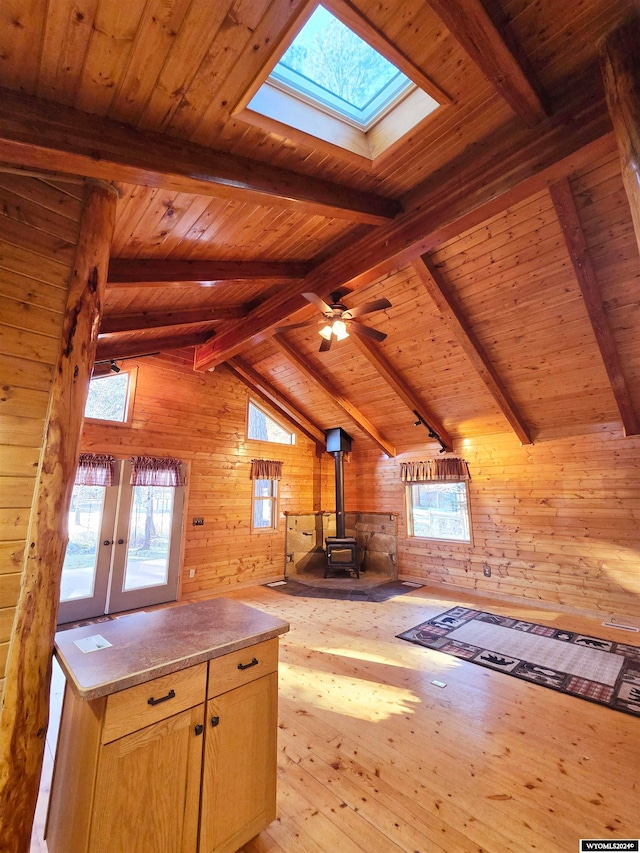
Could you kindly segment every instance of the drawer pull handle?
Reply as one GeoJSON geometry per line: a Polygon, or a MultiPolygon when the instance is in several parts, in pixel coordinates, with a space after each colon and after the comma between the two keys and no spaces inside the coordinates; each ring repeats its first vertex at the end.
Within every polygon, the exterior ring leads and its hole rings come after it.
{"type": "Polygon", "coordinates": [[[211,727],[216,727],[218,726],[220,721],[219,716],[212,716],[210,720],[210,723],[211,727]]]}
{"type": "Polygon", "coordinates": [[[238,670],[244,671],[245,670],[254,666],[258,665],[259,662],[257,658],[254,657],[251,661],[250,663],[246,664],[239,663],[237,666],[238,670]]]}
{"type": "Polygon", "coordinates": [[[148,700],[148,705],[154,706],[159,704],[170,699],[175,698],[175,690],[171,688],[166,695],[159,698],[150,697],[148,700]]]}

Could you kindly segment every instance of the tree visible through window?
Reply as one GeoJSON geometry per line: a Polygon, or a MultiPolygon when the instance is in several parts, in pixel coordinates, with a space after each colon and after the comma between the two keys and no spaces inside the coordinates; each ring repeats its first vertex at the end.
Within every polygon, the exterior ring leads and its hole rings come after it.
{"type": "Polygon", "coordinates": [[[277,526],[277,494],[278,480],[261,479],[263,480],[253,480],[253,506],[252,525],[253,529],[275,529],[277,526]]]}
{"type": "Polygon", "coordinates": [[[356,122],[363,127],[374,118],[400,93],[412,85],[410,80],[391,63],[323,7],[319,5],[273,70],[271,77],[307,96],[312,100],[356,122]]]}
{"type": "Polygon", "coordinates": [[[85,418],[89,418],[124,423],[128,420],[132,373],[127,371],[120,371],[119,373],[97,378],[91,380],[84,414],[85,418]]]}
{"type": "Polygon", "coordinates": [[[270,417],[261,409],[249,400],[248,413],[248,422],[247,437],[250,439],[290,445],[295,443],[295,434],[288,431],[282,426],[270,417]]]}
{"type": "Polygon", "coordinates": [[[409,529],[409,536],[471,543],[467,483],[463,481],[441,481],[437,482],[413,483],[407,486],[407,497],[409,529]]]}

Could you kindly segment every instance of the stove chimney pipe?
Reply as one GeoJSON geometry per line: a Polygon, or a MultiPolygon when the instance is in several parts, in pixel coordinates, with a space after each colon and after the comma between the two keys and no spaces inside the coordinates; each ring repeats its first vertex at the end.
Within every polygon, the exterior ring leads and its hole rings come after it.
{"type": "Polygon", "coordinates": [[[344,454],[351,451],[352,439],[342,428],[335,428],[325,431],[327,453],[333,454],[335,466],[336,517],[336,538],[345,538],[344,480],[344,454]]]}

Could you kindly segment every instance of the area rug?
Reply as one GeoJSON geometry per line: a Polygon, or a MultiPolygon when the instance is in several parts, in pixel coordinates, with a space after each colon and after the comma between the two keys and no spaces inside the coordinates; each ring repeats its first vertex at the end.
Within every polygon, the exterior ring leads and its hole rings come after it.
{"type": "Polygon", "coordinates": [[[407,593],[415,589],[417,585],[407,585],[400,582],[391,582],[372,587],[359,589],[355,586],[341,589],[315,586],[304,584],[288,579],[287,581],[267,584],[265,586],[276,591],[293,596],[338,600],[378,602],[383,602],[392,597],[407,593]]]}
{"type": "Polygon", "coordinates": [[[621,711],[640,717],[640,647],[625,644],[463,607],[455,607],[396,636],[401,639],[458,657],[486,667],[621,711]]]}

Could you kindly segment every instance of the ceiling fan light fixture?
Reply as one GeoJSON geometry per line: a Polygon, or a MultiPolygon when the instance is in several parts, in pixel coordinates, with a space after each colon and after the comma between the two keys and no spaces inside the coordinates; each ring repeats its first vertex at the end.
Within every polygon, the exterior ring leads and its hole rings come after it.
{"type": "Polygon", "coordinates": [[[331,331],[338,341],[343,340],[349,336],[345,322],[341,320],[334,320],[331,331]]]}
{"type": "Polygon", "coordinates": [[[320,335],[324,340],[330,340],[332,333],[332,329],[331,325],[327,325],[318,331],[320,335]]]}

